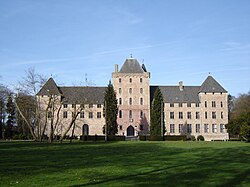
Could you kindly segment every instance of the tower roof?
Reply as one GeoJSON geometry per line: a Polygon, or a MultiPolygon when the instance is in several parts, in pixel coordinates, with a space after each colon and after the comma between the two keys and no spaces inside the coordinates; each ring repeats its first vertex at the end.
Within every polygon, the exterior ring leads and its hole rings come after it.
{"type": "Polygon", "coordinates": [[[37,94],[38,95],[47,95],[51,94],[56,95],[60,95],[61,93],[58,88],[54,80],[52,79],[54,78],[49,78],[49,80],[48,80],[37,94]]]}
{"type": "Polygon", "coordinates": [[[220,92],[224,93],[228,92],[214,79],[210,74],[207,78],[202,84],[200,88],[199,92],[209,92],[207,93],[211,92],[209,93],[216,92],[220,92]]]}
{"type": "Polygon", "coordinates": [[[127,58],[119,72],[122,73],[142,73],[146,72],[143,70],[147,68],[145,68],[143,69],[140,65],[138,61],[137,60],[133,58],[129,58],[128,60],[127,58]]]}

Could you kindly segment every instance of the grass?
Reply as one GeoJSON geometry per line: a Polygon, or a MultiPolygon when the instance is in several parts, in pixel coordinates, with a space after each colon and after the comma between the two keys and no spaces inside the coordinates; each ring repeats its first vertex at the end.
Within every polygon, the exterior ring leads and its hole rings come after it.
{"type": "Polygon", "coordinates": [[[80,142],[58,144],[58,143],[51,144],[31,142],[0,142],[0,186],[69,186],[73,187],[80,186],[226,186],[250,186],[250,144],[239,142],[122,142],[100,143],[90,142],[86,143],[80,142]]]}

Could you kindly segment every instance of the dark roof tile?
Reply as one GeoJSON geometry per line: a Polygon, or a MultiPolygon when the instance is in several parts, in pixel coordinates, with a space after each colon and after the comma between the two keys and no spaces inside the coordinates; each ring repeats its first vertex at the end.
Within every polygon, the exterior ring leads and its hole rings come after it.
{"type": "Polygon", "coordinates": [[[215,80],[212,76],[208,76],[206,80],[203,83],[200,88],[199,92],[206,92],[210,93],[215,92],[219,93],[217,92],[227,93],[227,91],[215,80]]]}
{"type": "Polygon", "coordinates": [[[132,58],[128,59],[127,58],[123,65],[119,72],[122,73],[143,73],[145,72],[142,67],[141,67],[139,63],[136,59],[132,58]]]}

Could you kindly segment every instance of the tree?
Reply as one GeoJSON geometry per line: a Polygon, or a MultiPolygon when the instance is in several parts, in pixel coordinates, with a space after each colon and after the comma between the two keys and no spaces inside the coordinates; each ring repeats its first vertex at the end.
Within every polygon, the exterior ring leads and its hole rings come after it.
{"type": "Polygon", "coordinates": [[[164,110],[163,101],[163,97],[161,92],[159,88],[157,88],[154,93],[153,102],[152,101],[151,112],[151,119],[150,130],[150,134],[153,136],[161,136],[165,133],[165,129],[163,119],[164,110]]]}
{"type": "Polygon", "coordinates": [[[118,111],[116,95],[115,91],[112,84],[111,85],[111,81],[110,81],[106,90],[104,98],[105,102],[104,105],[104,114],[106,126],[107,132],[104,132],[108,135],[113,135],[117,134],[118,130],[117,117],[118,111]]]}
{"type": "Polygon", "coordinates": [[[27,126],[33,139],[41,141],[42,140],[41,127],[42,126],[41,121],[40,103],[36,100],[36,95],[39,89],[44,85],[46,78],[40,74],[36,73],[34,68],[29,68],[26,72],[25,78],[24,76],[22,80],[22,81],[19,82],[19,86],[17,95],[14,100],[16,107],[18,113],[21,117],[27,126]],[[26,115],[27,110],[27,106],[29,108],[35,108],[33,111],[32,118],[30,115],[26,115]],[[22,97],[19,96],[21,95],[22,97]],[[29,99],[26,98],[31,98],[29,99]]]}
{"type": "Polygon", "coordinates": [[[16,115],[15,117],[16,112],[14,103],[13,102],[12,96],[13,95],[9,94],[8,99],[6,106],[7,119],[6,124],[6,138],[11,138],[13,134],[12,129],[14,122],[15,124],[16,115]]]}
{"type": "Polygon", "coordinates": [[[231,117],[228,124],[226,126],[230,135],[237,135],[246,139],[250,139],[250,92],[246,93],[248,94],[242,94],[237,98],[235,100],[233,109],[231,113],[231,117]]]}
{"type": "Polygon", "coordinates": [[[0,85],[0,138],[3,138],[4,140],[5,121],[6,123],[6,105],[10,91],[9,89],[1,84],[0,85]]]}

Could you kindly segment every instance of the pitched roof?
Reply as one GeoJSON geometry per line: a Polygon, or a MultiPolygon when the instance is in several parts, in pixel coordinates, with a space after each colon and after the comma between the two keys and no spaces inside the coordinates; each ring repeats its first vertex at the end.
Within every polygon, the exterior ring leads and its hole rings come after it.
{"type": "Polygon", "coordinates": [[[182,92],[179,87],[180,86],[150,86],[151,100],[152,102],[154,94],[154,93],[157,87],[159,87],[163,96],[163,98],[164,102],[171,103],[198,103],[200,102],[198,94],[199,92],[200,86],[185,86],[182,92]]]}
{"type": "Polygon", "coordinates": [[[210,93],[215,92],[221,92],[226,93],[227,91],[215,80],[212,76],[208,76],[206,80],[203,83],[200,88],[199,92],[206,92],[210,93]]]}
{"type": "Polygon", "coordinates": [[[66,104],[89,104],[100,104],[104,103],[104,97],[106,89],[106,87],[59,87],[63,95],[63,102],[66,104]]]}
{"type": "Polygon", "coordinates": [[[37,94],[38,95],[47,95],[49,94],[60,95],[61,93],[56,84],[54,80],[52,79],[54,78],[49,78],[48,80],[40,90],[37,94]]]}
{"type": "Polygon", "coordinates": [[[145,72],[142,67],[141,67],[139,63],[136,59],[132,58],[128,59],[127,58],[123,65],[119,72],[122,73],[143,73],[145,72]]]}

